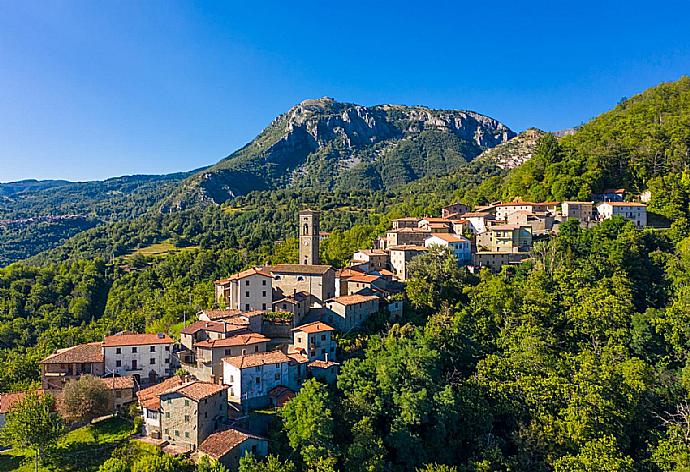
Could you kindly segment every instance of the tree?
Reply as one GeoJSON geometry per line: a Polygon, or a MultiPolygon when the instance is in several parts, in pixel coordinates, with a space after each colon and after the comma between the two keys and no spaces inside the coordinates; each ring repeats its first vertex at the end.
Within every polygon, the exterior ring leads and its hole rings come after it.
{"type": "Polygon", "coordinates": [[[295,472],[295,467],[294,463],[288,460],[282,462],[277,456],[269,455],[264,461],[258,460],[249,452],[240,459],[239,468],[239,472],[295,472]]]}
{"type": "Polygon", "coordinates": [[[452,305],[459,301],[462,294],[463,277],[455,257],[448,247],[432,246],[425,254],[418,256],[410,262],[410,277],[407,284],[406,291],[409,298],[413,305],[417,307],[425,307],[433,309],[438,309],[444,301],[452,305]]]}
{"type": "Polygon", "coordinates": [[[283,423],[283,429],[286,431],[290,446],[301,454],[305,464],[309,467],[332,455],[333,443],[333,421],[327,387],[314,379],[305,382],[299,394],[284,406],[279,413],[283,423]]]}
{"type": "Polygon", "coordinates": [[[632,472],[633,468],[633,460],[629,457],[622,454],[617,448],[615,438],[607,436],[602,438],[588,442],[580,451],[578,455],[570,455],[562,457],[555,461],[554,468],[555,472],[598,472],[602,471],[611,472],[632,472]]]}
{"type": "Polygon", "coordinates": [[[159,455],[147,455],[140,458],[132,464],[130,472],[177,472],[181,470],[179,463],[172,457],[166,454],[159,455]]]}
{"type": "Polygon", "coordinates": [[[207,456],[203,456],[200,460],[197,466],[197,472],[229,472],[228,469],[224,465],[217,461],[212,459],[207,456]]]}
{"type": "Polygon", "coordinates": [[[91,375],[84,375],[78,379],[68,382],[63,389],[63,396],[60,408],[62,415],[67,419],[74,422],[86,422],[110,412],[112,407],[112,393],[104,382],[100,379],[91,375]]]}
{"type": "Polygon", "coordinates": [[[24,398],[14,405],[7,414],[5,426],[0,432],[3,443],[14,447],[33,450],[35,459],[35,469],[38,470],[39,465],[47,449],[54,444],[61,435],[64,427],[61,418],[53,411],[55,404],[54,397],[48,394],[40,395],[34,391],[26,394],[24,398]]]}

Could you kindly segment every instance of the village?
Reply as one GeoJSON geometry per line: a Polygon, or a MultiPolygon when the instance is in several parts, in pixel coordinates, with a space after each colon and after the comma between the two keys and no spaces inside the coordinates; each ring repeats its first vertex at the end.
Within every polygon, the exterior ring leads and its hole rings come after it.
{"type": "MultiPolygon", "coordinates": [[[[112,393],[111,411],[118,412],[135,405],[143,420],[142,439],[172,455],[185,455],[195,460],[209,456],[233,470],[247,451],[261,457],[268,454],[267,430],[247,420],[253,410],[281,407],[297,394],[307,378],[333,385],[337,378],[341,357],[335,336],[358,331],[369,318],[381,313],[393,318],[403,317],[405,304],[405,283],[410,277],[411,261],[436,246],[447,248],[461,267],[475,273],[483,268],[498,272],[503,266],[519,264],[530,258],[533,243],[558,232],[559,225],[570,218],[586,227],[619,215],[640,228],[647,226],[646,203],[629,201],[623,189],[605,191],[591,202],[498,202],[472,209],[461,203],[447,205],[437,217],[408,217],[395,219],[386,234],[377,239],[374,247],[357,250],[348,266],[340,269],[319,263],[319,248],[322,237],[319,211],[304,210],[299,213],[299,263],[253,267],[214,282],[216,306],[198,311],[196,319],[184,325],[178,340],[164,333],[115,333],[98,342],[77,345],[58,350],[41,361],[41,389],[58,397],[67,384],[85,375],[98,376],[112,393]]],[[[0,395],[0,428],[6,411],[22,396],[22,392],[0,395]]]]}

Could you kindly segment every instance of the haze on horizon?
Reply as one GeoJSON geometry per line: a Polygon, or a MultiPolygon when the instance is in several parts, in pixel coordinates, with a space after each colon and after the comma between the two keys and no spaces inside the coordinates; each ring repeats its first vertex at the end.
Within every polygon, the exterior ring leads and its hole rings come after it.
{"type": "Polygon", "coordinates": [[[497,118],[517,132],[533,126],[549,131],[575,126],[613,107],[621,98],[690,73],[690,3],[682,1],[657,2],[652,10],[645,1],[579,2],[576,6],[535,0],[528,5],[498,0],[489,10],[480,2],[436,2],[433,8],[418,2],[350,2],[325,8],[321,2],[308,1],[297,4],[269,1],[259,5],[157,0],[149,2],[0,2],[0,183],[30,178],[45,179],[90,180],[133,174],[159,174],[189,170],[212,164],[253,139],[273,118],[304,99],[327,96],[364,105],[389,103],[472,110],[497,118]]]}

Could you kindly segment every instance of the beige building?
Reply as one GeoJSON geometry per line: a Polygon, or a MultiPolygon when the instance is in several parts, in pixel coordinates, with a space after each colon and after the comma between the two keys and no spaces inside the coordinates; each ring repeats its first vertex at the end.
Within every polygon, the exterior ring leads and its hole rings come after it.
{"type": "Polygon", "coordinates": [[[161,431],[160,394],[185,383],[185,378],[175,375],[157,384],[139,390],[136,395],[142,411],[146,435],[155,439],[161,439],[162,429],[161,431]]]}
{"type": "Polygon", "coordinates": [[[247,312],[255,310],[261,310],[265,311],[270,309],[272,301],[272,278],[270,273],[260,268],[252,268],[233,275],[226,279],[214,281],[217,304],[228,308],[247,312]]]}
{"type": "Polygon", "coordinates": [[[167,440],[171,444],[193,452],[207,437],[221,428],[228,414],[227,386],[193,380],[179,385],[159,394],[160,404],[162,439],[167,440]]]}
{"type": "Polygon", "coordinates": [[[67,381],[77,379],[83,375],[88,374],[100,377],[105,373],[104,355],[101,341],[92,343],[82,344],[59,350],[44,359],[40,363],[42,388],[46,390],[61,390],[67,381]]]}
{"type": "Polygon", "coordinates": [[[126,376],[131,374],[139,384],[146,383],[153,383],[170,375],[172,347],[174,340],[165,334],[148,333],[144,334],[120,333],[105,338],[102,344],[105,364],[105,375],[126,376]]]}
{"type": "Polygon", "coordinates": [[[303,318],[307,315],[311,306],[311,295],[305,291],[300,291],[273,301],[273,311],[276,312],[291,313],[293,316],[293,323],[300,323],[303,318]]]}
{"type": "Polygon", "coordinates": [[[306,324],[293,329],[293,349],[301,353],[310,361],[318,360],[327,361],[335,361],[336,357],[336,343],[332,336],[333,328],[325,323],[321,322],[315,322],[306,324]]]}
{"type": "Polygon", "coordinates": [[[250,332],[249,323],[231,323],[224,321],[204,321],[200,320],[187,326],[181,330],[181,344],[189,350],[193,350],[198,343],[204,341],[212,341],[222,339],[239,334],[250,332]]]}
{"type": "Polygon", "coordinates": [[[377,296],[358,295],[351,295],[334,298],[326,302],[327,311],[325,317],[329,324],[333,326],[338,330],[342,332],[346,332],[358,328],[372,315],[378,313],[380,301],[377,296]]]}
{"type": "Polygon", "coordinates": [[[531,228],[532,235],[543,235],[548,234],[552,231],[555,220],[553,214],[546,212],[531,213],[524,211],[518,211],[508,215],[507,225],[528,226],[531,228]]]}
{"type": "Polygon", "coordinates": [[[473,254],[473,265],[478,268],[485,267],[492,271],[499,272],[502,266],[506,265],[517,264],[530,257],[529,253],[521,252],[497,252],[481,251],[473,254]]]}
{"type": "Polygon", "coordinates": [[[455,215],[459,216],[464,214],[469,211],[469,207],[462,203],[456,203],[449,205],[442,208],[442,218],[448,218],[451,216],[455,215]]]}
{"type": "Polygon", "coordinates": [[[135,384],[134,378],[130,376],[126,376],[124,377],[106,377],[101,379],[106,386],[111,392],[113,404],[112,406],[113,410],[118,411],[123,410],[124,407],[134,402],[135,398],[134,394],[135,384]]]}
{"type": "Polygon", "coordinates": [[[605,202],[597,205],[596,208],[600,220],[610,219],[615,216],[620,216],[626,219],[634,222],[635,226],[639,227],[643,227],[647,226],[647,207],[644,203],[628,202],[605,202]]]}
{"type": "Polygon", "coordinates": [[[595,211],[594,202],[565,201],[561,205],[561,213],[564,218],[573,218],[579,220],[582,224],[587,224],[596,219],[596,215],[595,211]]]}
{"type": "Polygon", "coordinates": [[[197,343],[195,347],[193,363],[187,364],[182,362],[181,366],[186,370],[201,380],[212,382],[221,382],[223,373],[222,358],[229,356],[238,356],[261,352],[266,352],[268,343],[272,340],[267,337],[257,333],[243,333],[220,339],[203,341],[197,343]]]}
{"type": "Polygon", "coordinates": [[[444,218],[427,217],[420,220],[418,224],[420,228],[428,231],[432,233],[448,233],[452,231],[453,224],[451,220],[444,218]]]}
{"type": "Polygon", "coordinates": [[[398,279],[403,281],[409,279],[409,264],[412,259],[428,250],[426,247],[413,245],[403,245],[399,246],[394,246],[389,249],[390,255],[390,262],[393,272],[398,279]]]}
{"type": "Polygon", "coordinates": [[[354,253],[352,262],[357,264],[362,263],[366,266],[366,270],[371,271],[377,271],[389,268],[389,255],[386,251],[378,249],[371,250],[361,250],[354,253]]]}
{"type": "Polygon", "coordinates": [[[319,265],[320,223],[320,212],[308,209],[299,212],[299,263],[306,265],[319,265]]]}
{"type": "Polygon", "coordinates": [[[532,238],[531,227],[527,226],[511,225],[499,225],[489,227],[487,231],[476,236],[476,245],[479,252],[485,251],[496,252],[522,252],[529,251],[532,245],[532,238]]]}
{"type": "Polygon", "coordinates": [[[245,455],[250,453],[256,458],[260,458],[268,455],[268,443],[267,439],[233,428],[229,428],[211,434],[200,445],[198,451],[199,458],[204,456],[209,457],[219,462],[223,465],[230,471],[238,470],[240,459],[245,455]]]}
{"type": "Polygon", "coordinates": [[[463,217],[468,221],[470,231],[474,234],[479,234],[485,232],[487,227],[489,223],[495,220],[495,216],[491,213],[485,211],[477,212],[466,213],[463,217]]]}
{"type": "Polygon", "coordinates": [[[399,229],[395,229],[387,231],[387,242],[386,247],[389,247],[401,245],[423,245],[425,239],[431,235],[431,231],[420,228],[403,228],[399,229]]]}
{"type": "Polygon", "coordinates": [[[329,265],[278,264],[264,269],[272,275],[273,281],[274,295],[273,299],[277,300],[298,292],[306,292],[310,294],[312,301],[322,307],[323,301],[335,295],[335,270],[329,265]]]}
{"type": "Polygon", "coordinates": [[[403,217],[405,218],[400,218],[392,220],[392,229],[397,230],[395,229],[410,228],[417,228],[420,218],[412,217],[403,217]]]}
{"type": "Polygon", "coordinates": [[[359,292],[365,289],[372,289],[376,282],[381,280],[383,278],[381,276],[372,274],[373,275],[365,274],[355,274],[347,279],[347,289],[345,293],[347,295],[351,295],[359,292]]]}

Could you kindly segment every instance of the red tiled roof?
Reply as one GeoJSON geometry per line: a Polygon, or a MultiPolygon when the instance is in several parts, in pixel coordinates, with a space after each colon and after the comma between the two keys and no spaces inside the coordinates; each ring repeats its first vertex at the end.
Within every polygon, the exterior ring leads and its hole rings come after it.
{"type": "Polygon", "coordinates": [[[318,321],[299,326],[291,330],[294,331],[301,331],[310,334],[327,331],[335,331],[335,329],[323,322],[318,321]]]}
{"type": "Polygon", "coordinates": [[[357,274],[352,276],[348,278],[348,282],[370,283],[380,278],[380,276],[376,275],[357,274]]]}
{"type": "Polygon", "coordinates": [[[102,342],[90,343],[77,345],[63,349],[58,350],[41,361],[41,364],[96,363],[100,363],[104,362],[104,356],[102,350],[102,342]]]}
{"type": "Polygon", "coordinates": [[[370,296],[354,294],[352,295],[337,297],[328,300],[328,302],[332,302],[337,303],[344,305],[350,305],[367,302],[375,300],[379,301],[379,298],[375,296],[370,296]]]}
{"type": "Polygon", "coordinates": [[[627,207],[625,206],[634,207],[646,207],[647,205],[642,203],[634,202],[603,202],[598,205],[604,205],[608,204],[613,206],[622,207],[627,207]]]}
{"type": "Polygon", "coordinates": [[[216,348],[236,346],[250,345],[265,342],[270,342],[271,339],[260,334],[254,333],[249,333],[247,334],[240,334],[228,337],[228,338],[213,340],[209,340],[198,342],[195,346],[199,348],[216,348]]]}
{"type": "Polygon", "coordinates": [[[251,268],[232,275],[227,278],[214,281],[214,284],[219,285],[225,285],[232,281],[242,279],[246,277],[254,275],[258,275],[266,277],[272,277],[265,269],[259,268],[251,268]]]}
{"type": "Polygon", "coordinates": [[[246,440],[251,439],[263,440],[263,438],[233,428],[216,432],[208,436],[199,446],[199,450],[205,454],[216,459],[222,458],[246,440]]]}
{"type": "Polygon", "coordinates": [[[162,344],[172,344],[174,341],[168,335],[151,333],[140,334],[123,333],[105,337],[103,343],[103,347],[124,346],[151,345],[162,344]]]}
{"type": "MultiPolygon", "coordinates": [[[[0,413],[6,413],[16,404],[24,399],[28,392],[22,391],[23,392],[4,393],[0,395],[0,413]]],[[[35,391],[39,396],[44,394],[45,392],[42,388],[35,391]]]]}
{"type": "Polygon", "coordinates": [[[231,356],[223,358],[223,362],[228,363],[240,369],[254,367],[269,364],[274,364],[288,362],[290,361],[290,357],[280,351],[269,351],[271,352],[256,353],[240,356],[231,356]]]}
{"type": "Polygon", "coordinates": [[[172,393],[177,393],[197,402],[199,401],[217,394],[227,389],[228,385],[223,385],[195,380],[172,388],[159,394],[160,396],[172,393]]]}
{"type": "Polygon", "coordinates": [[[160,409],[160,400],[159,396],[160,394],[184,383],[183,378],[177,375],[164,380],[160,383],[141,390],[137,394],[139,402],[144,408],[156,410],[160,409]]]}
{"type": "Polygon", "coordinates": [[[206,321],[200,320],[189,325],[181,330],[181,334],[186,334],[190,335],[194,334],[199,331],[203,330],[212,332],[223,333],[227,332],[226,324],[222,322],[210,321],[206,321]]]}
{"type": "Polygon", "coordinates": [[[265,268],[272,273],[293,274],[322,275],[333,268],[329,265],[317,265],[295,264],[278,264],[265,268]]]}
{"type": "Polygon", "coordinates": [[[429,238],[438,238],[444,241],[449,242],[464,242],[462,241],[468,242],[467,238],[457,235],[453,234],[439,233],[435,233],[429,238]]]}
{"type": "Polygon", "coordinates": [[[309,367],[314,368],[328,369],[328,368],[339,365],[340,364],[331,361],[313,360],[309,365],[309,367]]]}
{"type": "Polygon", "coordinates": [[[229,318],[238,315],[242,313],[242,311],[237,309],[210,309],[206,310],[202,310],[201,313],[205,314],[210,320],[214,321],[226,318],[229,318]]]}
{"type": "Polygon", "coordinates": [[[291,352],[286,355],[290,358],[290,359],[298,364],[302,364],[310,362],[309,361],[309,360],[305,355],[300,352],[291,352]]]}
{"type": "Polygon", "coordinates": [[[392,246],[388,249],[391,251],[428,251],[428,248],[424,247],[425,246],[409,245],[398,245],[396,246],[392,246]]]}
{"type": "Polygon", "coordinates": [[[124,376],[122,377],[105,377],[101,379],[106,386],[111,390],[134,389],[135,384],[133,376],[124,376]]]}
{"type": "Polygon", "coordinates": [[[463,215],[465,218],[480,217],[490,216],[490,213],[488,212],[468,212],[463,215]]]}
{"type": "Polygon", "coordinates": [[[501,203],[496,205],[496,207],[517,206],[530,206],[539,205],[539,204],[531,202],[507,202],[505,203],[501,203]]]}

